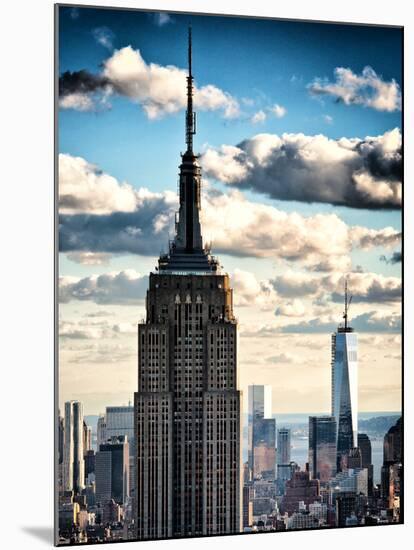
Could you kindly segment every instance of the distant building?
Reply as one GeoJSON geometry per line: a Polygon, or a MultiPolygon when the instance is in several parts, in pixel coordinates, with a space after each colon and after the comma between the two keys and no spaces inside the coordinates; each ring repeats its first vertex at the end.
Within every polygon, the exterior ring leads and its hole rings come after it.
{"type": "Polygon", "coordinates": [[[78,401],[65,402],[64,437],[64,446],[63,453],[64,457],[63,466],[63,475],[64,489],[67,491],[73,491],[76,493],[80,493],[84,487],[84,448],[83,425],[83,405],[78,401]]]}
{"type": "Polygon", "coordinates": [[[366,468],[368,471],[368,495],[371,496],[373,495],[373,482],[374,470],[372,462],[372,451],[371,442],[367,434],[358,433],[358,446],[361,452],[361,458],[362,468],[366,468]]]}
{"type": "Polygon", "coordinates": [[[304,511],[295,512],[288,518],[287,523],[287,530],[306,529],[310,529],[319,527],[319,520],[313,515],[308,512],[304,511]]]}
{"type": "Polygon", "coordinates": [[[351,449],[350,449],[346,458],[346,468],[351,469],[355,469],[362,468],[362,458],[361,451],[359,447],[355,447],[351,449]]]}
{"type": "Polygon", "coordinates": [[[113,437],[105,444],[101,444],[99,450],[96,454],[95,463],[96,495],[96,503],[103,505],[110,500],[113,499],[120,505],[124,504],[129,494],[129,448],[126,435],[125,436],[113,437]]]}
{"type": "Polygon", "coordinates": [[[103,506],[102,521],[104,525],[110,524],[119,523],[121,519],[121,508],[117,502],[113,499],[108,500],[103,506]]]}
{"type": "Polygon", "coordinates": [[[336,421],[334,416],[311,416],[309,419],[309,448],[308,455],[310,476],[314,479],[318,479],[323,483],[329,481],[336,473],[337,462],[336,443],[336,421]]]}
{"type": "Polygon", "coordinates": [[[335,498],[336,520],[336,527],[343,527],[347,526],[347,519],[355,517],[357,506],[357,498],[355,493],[351,492],[344,492],[336,494],[335,498]]]}
{"type": "Polygon", "coordinates": [[[85,469],[85,479],[87,478],[89,474],[93,474],[95,471],[95,452],[89,448],[84,455],[85,469]]]}
{"type": "Polygon", "coordinates": [[[83,444],[84,456],[88,450],[92,449],[92,429],[91,427],[87,425],[85,421],[83,421],[83,444]]]}
{"type": "Polygon", "coordinates": [[[290,464],[291,460],[291,429],[282,427],[277,430],[277,465],[283,465],[290,464]]]}
{"type": "Polygon", "coordinates": [[[130,459],[129,457],[130,482],[129,493],[133,496],[135,485],[135,447],[134,424],[134,410],[133,406],[130,405],[126,406],[110,406],[106,407],[104,432],[106,440],[119,436],[127,436],[128,440],[130,459]]]}
{"type": "Polygon", "coordinates": [[[348,454],[349,450],[354,447],[357,441],[358,423],[358,373],[357,350],[358,344],[357,335],[348,324],[348,309],[349,303],[347,289],[347,283],[345,283],[345,302],[344,325],[337,328],[337,332],[332,335],[332,360],[331,367],[332,415],[336,419],[337,439],[337,462],[339,467],[343,456],[348,454]]]}
{"type": "Polygon", "coordinates": [[[100,445],[106,443],[107,439],[106,428],[106,416],[101,414],[98,419],[97,426],[97,449],[99,450],[100,445]]]}
{"type": "Polygon", "coordinates": [[[253,523],[253,506],[252,497],[253,499],[252,491],[252,487],[248,485],[244,485],[243,490],[243,528],[251,527],[253,523]]]}
{"type": "Polygon", "coordinates": [[[248,455],[249,467],[254,478],[264,476],[275,480],[276,475],[275,471],[276,461],[276,421],[272,418],[271,411],[271,386],[257,385],[250,385],[248,391],[249,399],[248,403],[249,413],[248,438],[249,442],[248,449],[248,455]]]}
{"type": "Polygon", "coordinates": [[[402,420],[400,417],[395,425],[390,428],[384,437],[383,452],[383,465],[381,471],[381,495],[386,506],[391,509],[399,510],[400,502],[400,496],[402,480],[402,420]]]}
{"type": "Polygon", "coordinates": [[[330,482],[331,488],[336,492],[340,491],[345,492],[352,492],[358,495],[368,496],[368,469],[364,468],[356,468],[354,469],[345,469],[337,474],[330,482]]]}
{"type": "Polygon", "coordinates": [[[309,472],[307,471],[297,471],[293,473],[292,479],[288,480],[285,485],[285,495],[282,497],[280,506],[282,514],[287,513],[290,515],[299,510],[299,503],[303,502],[305,506],[320,500],[320,483],[318,479],[310,479],[309,472]]]}

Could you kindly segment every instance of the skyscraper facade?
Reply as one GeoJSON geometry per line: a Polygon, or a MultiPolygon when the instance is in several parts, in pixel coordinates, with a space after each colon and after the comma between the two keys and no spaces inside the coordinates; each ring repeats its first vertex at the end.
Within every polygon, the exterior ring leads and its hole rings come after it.
{"type": "Polygon", "coordinates": [[[338,466],[342,459],[348,455],[350,449],[354,448],[357,442],[358,422],[358,385],[357,336],[353,329],[348,324],[348,309],[350,301],[348,301],[347,284],[345,284],[345,302],[344,325],[339,327],[332,336],[331,383],[331,395],[332,409],[331,414],[335,418],[337,434],[336,438],[337,452],[338,466]]]}
{"type": "Polygon", "coordinates": [[[372,497],[373,491],[373,479],[374,469],[372,461],[372,449],[371,442],[367,434],[358,433],[358,447],[361,453],[361,458],[362,468],[366,468],[368,471],[368,495],[372,497]]]}
{"type": "Polygon", "coordinates": [[[237,323],[233,313],[233,301],[229,278],[203,243],[199,218],[201,205],[200,193],[201,170],[193,150],[193,136],[195,132],[195,115],[193,111],[193,80],[191,64],[191,33],[189,39],[189,75],[187,79],[186,148],[180,167],[179,188],[180,205],[176,225],[176,234],[167,254],[161,255],[155,272],[150,274],[146,303],[146,320],[139,325],[138,390],[135,394],[134,407],[136,454],[136,480],[135,511],[137,538],[142,539],[241,532],[242,528],[241,459],[241,393],[237,388],[237,323]]]}
{"type": "Polygon", "coordinates": [[[277,475],[278,489],[280,494],[284,494],[285,482],[290,479],[292,474],[291,461],[291,432],[289,428],[281,428],[277,430],[277,475]]]}
{"type": "Polygon", "coordinates": [[[289,428],[279,428],[277,431],[277,465],[289,464],[291,460],[291,432],[289,428]]]}
{"type": "Polygon", "coordinates": [[[129,495],[129,448],[127,436],[113,436],[105,444],[101,444],[99,450],[96,454],[95,459],[96,502],[103,506],[112,499],[120,505],[123,505],[129,495]]]}
{"type": "Polygon", "coordinates": [[[65,402],[64,434],[63,465],[63,477],[64,489],[67,491],[74,491],[76,494],[81,492],[85,485],[84,470],[84,432],[83,405],[78,401],[65,402]]]}
{"type": "Polygon", "coordinates": [[[309,452],[308,456],[310,476],[314,479],[318,479],[322,482],[328,482],[336,473],[337,460],[336,445],[336,421],[334,417],[330,416],[311,416],[309,419],[309,452]]]}
{"type": "Polygon", "coordinates": [[[276,453],[276,421],[272,418],[271,409],[271,386],[263,385],[251,385],[248,389],[248,457],[249,467],[253,477],[259,477],[263,475],[269,475],[275,477],[276,453]]]}

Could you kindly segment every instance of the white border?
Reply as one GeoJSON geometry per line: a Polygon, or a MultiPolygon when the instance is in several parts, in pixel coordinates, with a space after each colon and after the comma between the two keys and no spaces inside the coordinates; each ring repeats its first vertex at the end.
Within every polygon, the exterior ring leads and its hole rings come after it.
{"type": "MultiPolygon", "coordinates": [[[[0,401],[2,409],[1,482],[2,521],[0,538],[3,549],[50,547],[53,512],[53,260],[53,2],[49,0],[9,1],[2,4],[1,53],[1,134],[2,139],[1,186],[1,291],[2,393],[0,401]]],[[[81,4],[220,13],[382,24],[405,25],[406,67],[405,90],[405,120],[413,121],[413,72],[408,72],[413,55],[414,21],[407,0],[348,0],[344,2],[294,0],[284,3],[272,3],[267,0],[163,0],[108,0],[90,1],[81,4]]],[[[335,545],[335,549],[374,547],[378,549],[405,548],[408,537],[413,535],[410,500],[412,483],[412,445],[409,437],[406,441],[406,494],[405,511],[406,525],[389,527],[246,536],[145,543],[145,548],[198,548],[249,548],[254,545],[270,548],[287,545],[292,549],[335,545]]],[[[406,218],[405,237],[405,272],[406,294],[405,327],[412,326],[412,285],[413,275],[410,258],[413,223],[409,212],[413,197],[409,184],[405,199],[406,218]]],[[[412,415],[412,401],[407,394],[412,385],[412,349],[406,327],[405,412],[406,427],[412,415]]],[[[405,123],[406,160],[412,148],[413,130],[405,123]]],[[[406,168],[405,181],[409,183],[413,172],[406,168]]],[[[131,546],[112,545],[107,547],[128,550],[131,546]]]]}

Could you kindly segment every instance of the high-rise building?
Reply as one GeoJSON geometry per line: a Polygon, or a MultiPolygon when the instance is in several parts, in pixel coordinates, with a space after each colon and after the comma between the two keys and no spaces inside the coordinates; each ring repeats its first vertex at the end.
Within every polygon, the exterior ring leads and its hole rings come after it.
{"type": "Polygon", "coordinates": [[[355,515],[357,507],[357,495],[353,492],[341,492],[336,494],[335,498],[336,520],[336,527],[343,527],[347,526],[347,520],[355,515]]]}
{"type": "Polygon", "coordinates": [[[101,444],[99,450],[96,454],[95,459],[96,501],[103,506],[113,498],[118,504],[123,505],[129,495],[129,446],[127,436],[113,436],[105,444],[101,444]]]}
{"type": "Polygon", "coordinates": [[[291,458],[291,432],[289,428],[281,428],[277,430],[277,478],[279,494],[284,494],[285,483],[289,478],[290,480],[292,475],[291,458]]]}
{"type": "Polygon", "coordinates": [[[290,464],[291,460],[291,432],[289,428],[279,428],[277,431],[277,465],[290,464]]]}
{"type": "Polygon", "coordinates": [[[64,444],[63,477],[64,489],[67,491],[74,491],[75,494],[81,492],[84,487],[84,462],[83,411],[83,405],[78,401],[65,402],[64,435],[64,444]]]}
{"type": "Polygon", "coordinates": [[[106,419],[105,415],[101,414],[98,419],[97,426],[97,450],[99,450],[100,445],[106,443],[107,439],[106,430],[106,419]]]}
{"type": "Polygon", "coordinates": [[[134,437],[134,407],[129,405],[130,406],[110,406],[106,407],[105,420],[106,418],[105,433],[107,439],[123,435],[127,436],[129,444],[134,437]]]}
{"type": "Polygon", "coordinates": [[[253,478],[262,477],[266,477],[275,478],[276,455],[276,421],[272,418],[271,409],[271,386],[259,385],[251,385],[248,390],[249,394],[248,405],[248,455],[249,467],[252,473],[253,478]]]}
{"type": "Polygon", "coordinates": [[[368,471],[368,495],[371,496],[373,495],[373,483],[374,469],[372,461],[372,451],[371,442],[367,434],[358,433],[358,446],[361,452],[361,458],[362,468],[366,468],[368,471]]]}
{"type": "Polygon", "coordinates": [[[191,31],[189,37],[189,74],[187,78],[186,151],[182,156],[179,180],[179,209],[174,240],[170,244],[168,253],[161,255],[155,272],[150,274],[146,303],[146,320],[138,326],[138,388],[134,403],[136,454],[136,490],[135,501],[136,535],[139,539],[234,533],[242,531],[241,438],[241,393],[237,388],[237,322],[233,314],[233,303],[229,277],[203,244],[199,217],[201,205],[201,170],[193,149],[193,136],[195,132],[195,116],[193,112],[193,79],[191,65],[191,31]]]}
{"type": "Polygon", "coordinates": [[[102,433],[104,431],[105,441],[114,437],[123,436],[127,436],[128,440],[130,457],[129,469],[130,477],[130,487],[129,492],[133,496],[135,485],[135,446],[134,423],[134,410],[133,406],[129,405],[127,406],[107,406],[106,409],[104,426],[102,426],[102,433]]]}
{"type": "Polygon", "coordinates": [[[346,458],[346,468],[349,469],[353,469],[362,468],[362,458],[361,451],[359,447],[355,447],[350,449],[346,458]]]}
{"type": "Polygon", "coordinates": [[[332,335],[331,389],[332,403],[332,410],[331,414],[335,417],[337,433],[337,463],[339,468],[343,456],[348,454],[349,450],[354,447],[357,441],[358,426],[357,422],[358,408],[358,373],[357,350],[357,336],[353,329],[348,324],[348,310],[351,299],[348,299],[347,284],[346,280],[345,285],[345,298],[344,325],[338,327],[337,332],[332,335]]]}
{"type": "Polygon", "coordinates": [[[394,504],[394,496],[397,492],[400,496],[402,469],[402,419],[400,416],[395,425],[390,428],[384,437],[383,450],[383,465],[381,469],[381,495],[388,508],[393,508],[394,504]]]}
{"type": "Polygon", "coordinates": [[[85,455],[87,451],[92,449],[92,429],[91,427],[87,425],[85,421],[83,421],[83,449],[84,455],[85,455]]]}
{"type": "Polygon", "coordinates": [[[313,479],[318,479],[322,482],[326,482],[336,474],[336,419],[332,416],[309,416],[309,450],[308,457],[310,474],[313,479]]]}

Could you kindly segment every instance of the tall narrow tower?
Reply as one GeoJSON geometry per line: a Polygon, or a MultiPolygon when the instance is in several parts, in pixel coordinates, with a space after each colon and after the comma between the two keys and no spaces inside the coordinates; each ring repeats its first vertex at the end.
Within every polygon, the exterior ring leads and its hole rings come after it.
{"type": "Polygon", "coordinates": [[[155,272],[150,274],[146,303],[146,320],[138,326],[138,391],[135,395],[134,410],[136,450],[136,479],[135,510],[137,538],[144,539],[229,533],[241,531],[241,393],[237,388],[237,323],[233,313],[233,301],[228,274],[222,272],[219,263],[203,246],[199,215],[201,207],[200,196],[201,170],[193,150],[193,137],[196,131],[193,107],[193,90],[191,33],[189,29],[186,128],[186,148],[180,167],[180,203],[176,226],[176,234],[167,254],[161,255],[155,272]]]}
{"type": "Polygon", "coordinates": [[[342,458],[357,444],[358,422],[358,374],[357,351],[357,335],[349,324],[349,307],[352,297],[348,298],[347,280],[345,280],[345,305],[343,317],[344,321],[343,326],[339,326],[336,333],[332,335],[331,385],[332,395],[332,416],[335,417],[337,429],[337,461],[339,468],[342,458]]]}

